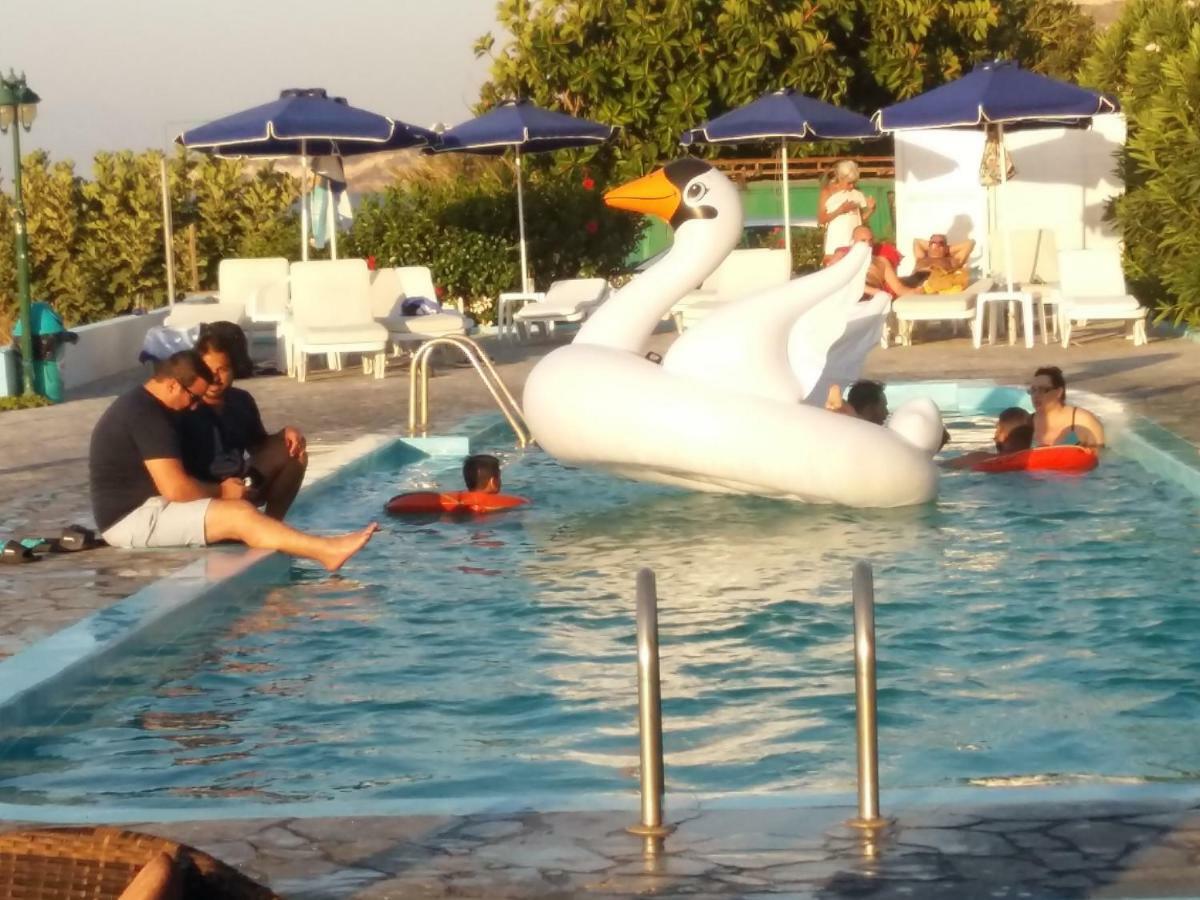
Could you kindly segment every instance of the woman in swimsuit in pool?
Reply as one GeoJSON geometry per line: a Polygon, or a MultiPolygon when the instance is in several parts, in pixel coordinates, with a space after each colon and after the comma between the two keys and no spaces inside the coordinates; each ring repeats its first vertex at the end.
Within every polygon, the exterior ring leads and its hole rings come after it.
{"type": "Polygon", "coordinates": [[[1034,432],[1034,447],[1057,445],[1079,445],[1089,447],[1099,447],[1104,445],[1105,439],[1104,429],[1099,419],[1087,409],[1066,405],[1066,385],[1062,370],[1055,366],[1038,368],[1030,385],[1029,392],[1035,410],[1033,422],[1034,432]]]}

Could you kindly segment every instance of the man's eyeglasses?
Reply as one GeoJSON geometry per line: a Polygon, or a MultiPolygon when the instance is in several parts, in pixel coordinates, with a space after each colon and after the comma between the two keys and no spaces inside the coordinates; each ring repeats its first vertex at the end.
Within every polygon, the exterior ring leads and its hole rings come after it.
{"type": "Polygon", "coordinates": [[[198,394],[192,391],[189,386],[182,381],[177,379],[177,382],[180,386],[190,398],[189,408],[194,408],[203,401],[203,394],[198,394]]]}

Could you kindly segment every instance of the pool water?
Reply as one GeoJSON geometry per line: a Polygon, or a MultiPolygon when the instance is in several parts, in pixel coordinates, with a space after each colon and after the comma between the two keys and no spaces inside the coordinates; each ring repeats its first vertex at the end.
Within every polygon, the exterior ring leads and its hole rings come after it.
{"type": "MultiPolygon", "coordinates": [[[[1084,780],[1193,780],[1200,769],[1200,552],[1197,499],[1113,453],[1089,476],[945,474],[937,504],[901,510],[861,511],[681,492],[560,466],[539,451],[505,453],[505,490],[535,499],[528,509],[478,520],[396,519],[339,576],[330,578],[307,564],[293,564],[290,583],[211,607],[196,627],[131,651],[115,669],[74,690],[36,726],[0,737],[0,800],[30,803],[193,805],[198,802],[554,797],[634,789],[637,767],[634,578],[639,566],[658,573],[668,789],[675,792],[852,790],[855,776],[850,577],[854,560],[874,561],[878,602],[880,753],[885,788],[1084,780]]],[[[458,485],[458,460],[437,459],[351,475],[299,519],[326,532],[360,526],[398,490],[458,485]]],[[[990,424],[968,419],[951,423],[957,449],[988,445],[990,424]]]]}

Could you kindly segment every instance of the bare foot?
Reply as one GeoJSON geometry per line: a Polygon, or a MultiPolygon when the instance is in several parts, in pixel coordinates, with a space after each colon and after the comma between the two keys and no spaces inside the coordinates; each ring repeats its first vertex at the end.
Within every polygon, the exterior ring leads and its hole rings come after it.
{"type": "Polygon", "coordinates": [[[318,559],[330,572],[337,571],[343,564],[364,547],[379,529],[378,523],[372,522],[363,530],[328,539],[328,551],[318,559]]]}
{"type": "Polygon", "coordinates": [[[840,386],[836,384],[831,384],[828,390],[825,406],[826,409],[832,411],[840,411],[844,403],[840,386]]]}

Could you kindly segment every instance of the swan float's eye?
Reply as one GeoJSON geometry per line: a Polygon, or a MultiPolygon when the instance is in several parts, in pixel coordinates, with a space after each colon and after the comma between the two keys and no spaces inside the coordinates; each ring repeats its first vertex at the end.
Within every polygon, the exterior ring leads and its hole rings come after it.
{"type": "Polygon", "coordinates": [[[694,182],[687,187],[685,198],[688,203],[694,204],[702,200],[708,194],[708,188],[703,184],[699,182],[694,182]]]}

